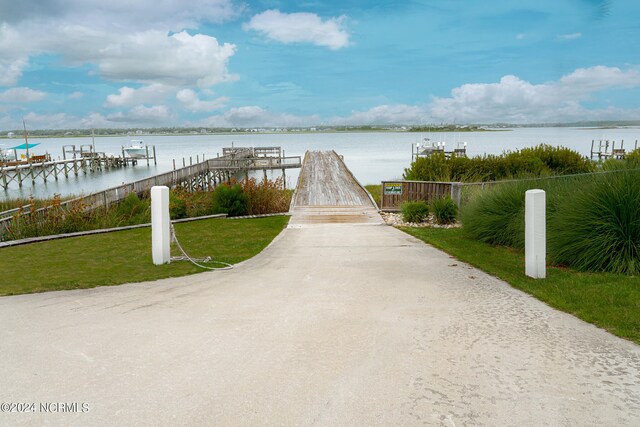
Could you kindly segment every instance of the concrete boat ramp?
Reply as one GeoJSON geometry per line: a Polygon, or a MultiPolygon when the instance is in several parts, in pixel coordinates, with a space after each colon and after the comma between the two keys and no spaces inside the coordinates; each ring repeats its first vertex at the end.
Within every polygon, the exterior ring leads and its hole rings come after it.
{"type": "MultiPolygon", "coordinates": [[[[290,225],[263,253],[231,270],[147,283],[0,298],[0,402],[87,404],[72,411],[21,413],[0,412],[0,425],[323,425],[327,426],[466,425],[640,425],[640,347],[563,313],[559,312],[497,279],[460,262],[391,227],[380,225],[363,197],[348,203],[339,197],[332,208],[314,189],[324,188],[328,198],[335,193],[304,176],[312,176],[314,157],[343,170],[338,158],[331,153],[308,154],[290,225]],[[333,221],[349,209],[349,218],[333,221]]],[[[350,181],[342,172],[335,172],[333,179],[350,181]]],[[[359,193],[353,180],[346,194],[359,193]]]]}

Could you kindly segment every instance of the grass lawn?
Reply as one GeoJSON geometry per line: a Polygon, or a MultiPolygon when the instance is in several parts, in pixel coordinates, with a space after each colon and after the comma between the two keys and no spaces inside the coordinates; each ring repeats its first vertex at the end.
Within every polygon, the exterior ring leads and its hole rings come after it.
{"type": "Polygon", "coordinates": [[[488,273],[493,275],[534,296],[553,307],[572,314],[586,321],[605,329],[614,334],[640,344],[640,277],[601,273],[581,273],[568,269],[551,267],[547,269],[547,278],[542,280],[529,279],[524,273],[525,266],[524,252],[502,247],[493,247],[466,237],[462,229],[402,228],[402,230],[488,273]]]}
{"type": "MultiPolygon", "coordinates": [[[[181,261],[159,266],[153,265],[151,254],[151,227],[97,235],[69,238],[0,249],[0,268],[1,274],[0,295],[9,295],[67,289],[73,289],[145,281],[186,275],[206,271],[186,261],[181,261]]],[[[254,256],[264,249],[283,229],[290,219],[286,215],[262,218],[233,220],[221,219],[211,219],[175,224],[176,234],[183,248],[192,257],[211,256],[214,260],[235,264],[254,256]]],[[[180,255],[176,247],[172,246],[172,255],[180,255]]]]}
{"type": "Polygon", "coordinates": [[[381,204],[381,196],[382,186],[383,185],[380,184],[376,185],[366,185],[364,186],[371,195],[379,208],[381,204]]]}

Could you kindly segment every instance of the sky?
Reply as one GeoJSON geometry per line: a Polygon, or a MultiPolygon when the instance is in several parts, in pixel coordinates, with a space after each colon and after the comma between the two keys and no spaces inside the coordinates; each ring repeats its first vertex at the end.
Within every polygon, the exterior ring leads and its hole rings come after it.
{"type": "Polygon", "coordinates": [[[322,125],[545,123],[603,120],[640,120],[640,3],[636,0],[341,0],[331,1],[309,0],[188,0],[0,0],[0,130],[21,129],[23,119],[30,129],[169,127],[292,127],[322,125]]]}

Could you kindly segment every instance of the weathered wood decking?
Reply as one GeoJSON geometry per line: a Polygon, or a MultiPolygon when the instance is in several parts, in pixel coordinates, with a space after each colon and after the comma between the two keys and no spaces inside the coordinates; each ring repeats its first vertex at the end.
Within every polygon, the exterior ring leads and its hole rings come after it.
{"type": "Polygon", "coordinates": [[[296,226],[305,224],[326,223],[355,223],[378,224],[383,223],[376,207],[367,193],[354,178],[340,157],[333,151],[311,151],[306,153],[299,179],[292,210],[293,217],[289,225],[296,226]]]}

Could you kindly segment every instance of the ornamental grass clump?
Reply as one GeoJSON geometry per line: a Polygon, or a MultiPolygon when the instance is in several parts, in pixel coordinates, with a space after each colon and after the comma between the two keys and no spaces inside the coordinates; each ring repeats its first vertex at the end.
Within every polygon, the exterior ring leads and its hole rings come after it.
{"type": "Polygon", "coordinates": [[[433,199],[430,204],[430,209],[433,215],[434,219],[437,224],[450,224],[455,222],[457,217],[458,211],[458,207],[454,201],[452,200],[450,196],[446,196],[433,199]]]}
{"type": "Polygon", "coordinates": [[[520,248],[524,248],[524,192],[529,189],[528,182],[516,182],[497,185],[477,193],[461,211],[461,220],[466,234],[471,238],[490,244],[520,248]]]}
{"type": "Polygon", "coordinates": [[[422,222],[428,218],[429,212],[429,207],[427,203],[423,201],[410,201],[402,203],[400,207],[403,221],[409,223],[418,223],[422,222]]]}
{"type": "Polygon", "coordinates": [[[636,169],[609,173],[597,176],[566,192],[562,201],[549,219],[547,232],[549,260],[553,263],[567,265],[581,271],[608,272],[632,275],[640,275],[640,170],[636,169]]]}

